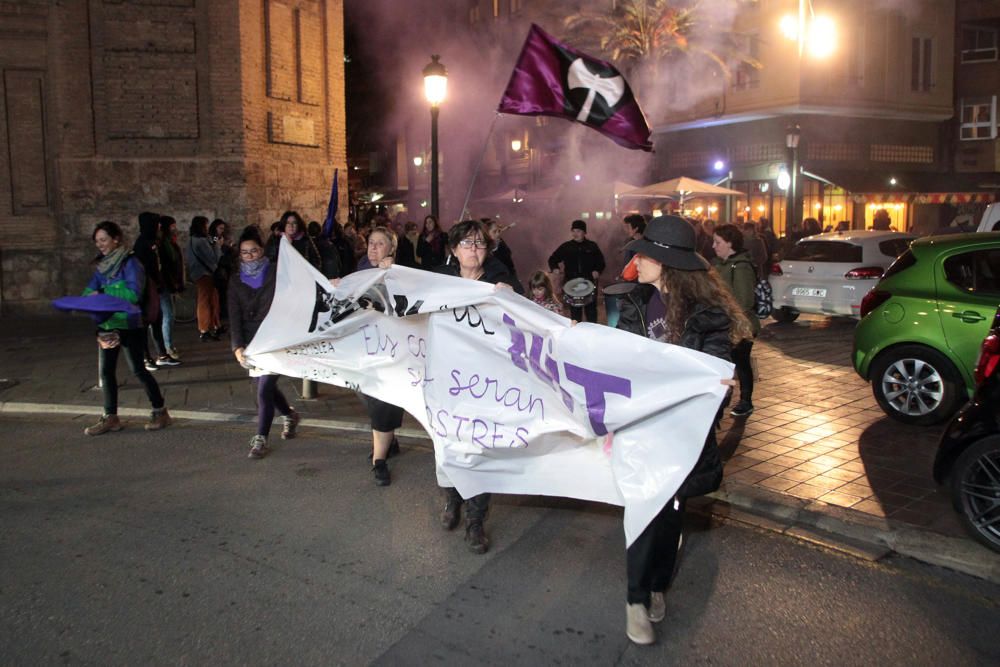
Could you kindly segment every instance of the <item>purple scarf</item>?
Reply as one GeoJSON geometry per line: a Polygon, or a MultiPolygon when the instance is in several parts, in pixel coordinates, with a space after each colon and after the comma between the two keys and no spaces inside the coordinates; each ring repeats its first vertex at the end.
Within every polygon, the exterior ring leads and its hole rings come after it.
{"type": "Polygon", "coordinates": [[[253,289],[258,289],[262,286],[265,279],[270,262],[266,256],[255,260],[241,262],[240,267],[240,279],[244,284],[253,289]]]}

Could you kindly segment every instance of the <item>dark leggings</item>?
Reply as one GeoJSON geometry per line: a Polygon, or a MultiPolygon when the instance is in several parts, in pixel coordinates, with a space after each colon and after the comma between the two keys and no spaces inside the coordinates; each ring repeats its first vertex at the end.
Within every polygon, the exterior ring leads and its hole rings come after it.
{"type": "Polygon", "coordinates": [[[745,339],[732,348],[732,358],[735,365],[735,370],[740,386],[740,398],[744,401],[751,402],[754,385],[754,378],[751,360],[751,351],[753,343],[752,339],[745,339]]]}
{"type": "Polygon", "coordinates": [[[124,349],[126,361],[132,373],[141,383],[153,408],[158,409],[164,407],[164,401],[157,383],[150,372],[145,367],[143,358],[146,339],[146,328],[119,330],[120,343],[118,347],[108,349],[100,348],[99,363],[99,371],[102,382],[105,415],[116,415],[118,406],[118,386],[116,371],[119,352],[124,349]]]}
{"type": "Polygon", "coordinates": [[[254,379],[257,391],[257,403],[258,407],[257,434],[268,437],[276,409],[282,416],[290,415],[291,409],[284,395],[277,386],[279,375],[264,375],[254,379]]]}
{"type": "Polygon", "coordinates": [[[684,502],[680,500],[680,507],[675,509],[675,499],[670,499],[665,506],[626,551],[628,592],[627,598],[628,604],[649,604],[651,592],[664,592],[669,585],[674,571],[681,534],[684,511],[684,502]]]}
{"type": "Polygon", "coordinates": [[[467,500],[462,497],[454,487],[445,487],[444,490],[449,499],[459,504],[466,503],[466,518],[469,523],[476,522],[482,523],[488,511],[491,497],[491,493],[485,493],[474,496],[467,500]]]}

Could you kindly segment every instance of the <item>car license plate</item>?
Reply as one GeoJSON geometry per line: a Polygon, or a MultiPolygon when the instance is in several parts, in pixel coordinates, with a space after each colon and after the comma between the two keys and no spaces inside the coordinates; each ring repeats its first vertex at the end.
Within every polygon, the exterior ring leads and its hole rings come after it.
{"type": "Polygon", "coordinates": [[[792,292],[793,296],[817,297],[821,298],[825,298],[827,293],[827,289],[817,288],[812,288],[799,287],[793,288],[792,292]]]}

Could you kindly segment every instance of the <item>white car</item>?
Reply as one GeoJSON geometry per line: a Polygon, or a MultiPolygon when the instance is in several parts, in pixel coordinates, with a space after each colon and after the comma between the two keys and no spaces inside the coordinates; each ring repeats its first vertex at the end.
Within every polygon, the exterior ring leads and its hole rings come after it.
{"type": "Polygon", "coordinates": [[[912,235],[893,231],[853,230],[844,232],[826,233],[806,237],[797,242],[780,262],[773,265],[769,279],[773,293],[773,318],[780,322],[792,322],[801,312],[826,315],[860,317],[859,313],[862,299],[881,277],[887,267],[905,250],[916,237],[912,235]]]}

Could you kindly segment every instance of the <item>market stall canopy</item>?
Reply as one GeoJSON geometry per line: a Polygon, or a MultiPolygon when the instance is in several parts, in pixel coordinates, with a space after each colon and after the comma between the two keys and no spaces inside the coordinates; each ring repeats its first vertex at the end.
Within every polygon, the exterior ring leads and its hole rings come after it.
{"type": "Polygon", "coordinates": [[[691,197],[708,196],[738,196],[744,193],[687,177],[679,177],[670,180],[641,187],[621,193],[616,193],[616,197],[623,198],[678,198],[682,199],[691,197]]]}
{"type": "Polygon", "coordinates": [[[526,201],[547,201],[557,199],[563,190],[563,186],[553,186],[549,188],[537,190],[527,190],[520,188],[516,188],[497,193],[492,195],[478,198],[475,201],[479,203],[520,203],[526,201]]]}

